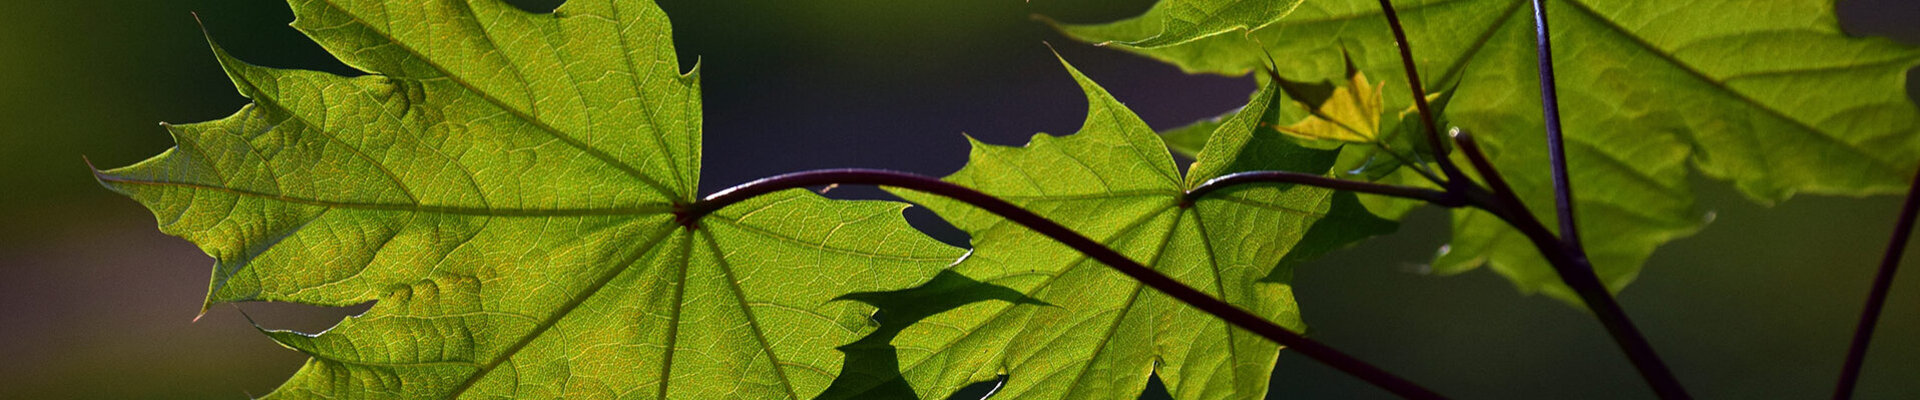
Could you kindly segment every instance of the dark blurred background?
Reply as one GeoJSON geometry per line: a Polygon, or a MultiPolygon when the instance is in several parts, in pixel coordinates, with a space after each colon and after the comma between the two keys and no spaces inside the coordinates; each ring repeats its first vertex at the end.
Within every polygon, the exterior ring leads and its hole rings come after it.
{"type": "MultiPolygon", "coordinates": [[[[305,359],[258,336],[234,308],[220,307],[193,323],[212,263],[191,244],[157,232],[152,216],[133,202],[96,186],[80,159],[84,154],[103,167],[133,163],[173,145],[158,123],[222,118],[244,104],[214,62],[190,14],[197,11],[215,37],[241,58],[263,65],[353,73],[286,25],[292,18],[284,3],[273,1],[8,0],[0,3],[0,215],[0,398],[244,398],[269,392],[305,359]]],[[[1085,101],[1043,43],[1049,43],[1159,129],[1232,110],[1254,87],[1249,79],[1183,75],[1170,66],[1068,40],[1029,18],[1036,13],[1069,22],[1106,22],[1142,13],[1153,0],[753,0],[719,1],[661,0],[673,21],[682,58],[704,65],[706,122],[703,188],[707,192],[769,174],[822,167],[878,167],[943,176],[963,165],[967,149],[962,132],[996,144],[1019,145],[1033,132],[1072,133],[1081,123],[1085,101]]],[[[1748,204],[1723,183],[1701,182],[1703,203],[1719,216],[1702,234],[1662,248],[1621,299],[1695,394],[1705,398],[1818,398],[1828,394],[1899,200],[1802,197],[1771,208],[1748,204]]],[[[1445,240],[1446,217],[1436,210],[1416,212],[1398,235],[1376,239],[1304,267],[1298,272],[1298,294],[1315,338],[1459,398],[1650,398],[1650,394],[1600,329],[1584,312],[1543,297],[1518,295],[1507,282],[1485,270],[1452,277],[1427,276],[1420,267],[1445,240]]],[[[1867,365],[1860,398],[1920,398],[1920,269],[1901,275],[1867,365]]],[[[1282,353],[1271,398],[1385,398],[1387,394],[1295,354],[1282,353]]],[[[1920,1],[1850,0],[1840,6],[1849,31],[1920,43],[1920,1]]],[[[267,326],[318,331],[353,311],[252,303],[243,307],[267,326]]],[[[950,240],[957,233],[919,213],[914,222],[950,240]]],[[[872,198],[878,191],[847,187],[835,195],[872,198]]],[[[529,9],[551,9],[558,0],[524,0],[529,9]]]]}

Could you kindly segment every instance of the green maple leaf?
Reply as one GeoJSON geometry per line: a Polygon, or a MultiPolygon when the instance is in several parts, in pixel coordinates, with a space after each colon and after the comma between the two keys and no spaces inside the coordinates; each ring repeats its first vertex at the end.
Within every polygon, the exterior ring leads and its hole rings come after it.
{"type": "MultiPolygon", "coordinates": [[[[929,316],[925,309],[907,312],[918,322],[892,334],[898,362],[844,375],[864,381],[836,383],[839,398],[854,398],[898,390],[903,380],[923,397],[943,398],[964,385],[1009,375],[995,398],[1136,398],[1155,373],[1178,398],[1256,398],[1263,396],[1279,346],[1171,299],[1048,238],[960,202],[898,190],[972,235],[974,251],[950,270],[994,291],[1017,293],[1024,301],[954,302],[950,311],[929,316]]],[[[1298,147],[1277,135],[1254,137],[1260,115],[1249,113],[1223,123],[1188,175],[1183,177],[1161,139],[1136,116],[1089,79],[1068,67],[1091,103],[1086,123],[1077,134],[1059,137],[1039,133],[1026,147],[1004,147],[975,142],[968,166],[945,179],[998,196],[1068,226],[1186,284],[1297,330],[1303,327],[1285,277],[1264,281],[1310,227],[1329,213],[1333,192],[1319,188],[1277,185],[1236,187],[1185,203],[1184,192],[1207,179],[1245,169],[1326,169],[1335,153],[1298,147]],[[1241,164],[1245,160],[1260,160],[1260,168],[1241,164]]],[[[1261,109],[1281,96],[1269,86],[1247,109],[1261,109]]],[[[946,298],[1007,299],[1004,294],[942,295],[946,298]]],[[[867,297],[862,300],[882,305],[903,303],[867,297]]],[[[903,293],[908,299],[928,294],[903,293]]]]}
{"type": "Polygon", "coordinates": [[[494,0],[403,2],[292,0],[299,28],[343,61],[373,75],[354,77],[249,66],[215,49],[240,92],[255,102],[223,120],[168,127],[179,145],[151,160],[98,174],[100,182],[149,206],[165,231],[197,244],[217,260],[206,304],[270,300],[341,307],[375,300],[373,308],[318,335],[273,330],[268,336],[313,358],[270,397],[421,398],[539,397],[544,398],[806,398],[823,391],[843,362],[834,348],[872,330],[869,305],[832,299],[850,292],[900,289],[925,281],[961,254],[909,228],[899,216],[904,203],[831,201],[798,189],[755,198],[684,226],[673,211],[694,199],[699,169],[701,114],[697,76],[680,72],[666,17],[652,2],[639,0],[573,0],[552,14],[532,14],[494,0]]]}
{"type": "MultiPolygon", "coordinates": [[[[1838,26],[1832,0],[1635,2],[1622,0],[1549,0],[1568,155],[1583,237],[1599,274],[1616,291],[1632,279],[1657,245],[1692,234],[1710,219],[1695,204],[1689,171],[1729,181],[1758,202],[1773,203],[1797,193],[1860,195],[1899,192],[1920,156],[1920,113],[1903,92],[1907,70],[1920,62],[1920,51],[1884,39],[1848,37],[1838,26]]],[[[1458,91],[1444,117],[1476,134],[1518,194],[1541,219],[1551,221],[1551,183],[1543,135],[1530,8],[1526,0],[1421,0],[1396,2],[1429,92],[1456,86],[1458,91]]],[[[1341,54],[1350,54],[1361,71],[1373,77],[1402,75],[1395,43],[1375,0],[1312,1],[1248,34],[1221,34],[1165,46],[1128,46],[1130,41],[1157,35],[1165,24],[1162,6],[1141,17],[1104,25],[1062,26],[1069,34],[1176,64],[1186,71],[1238,75],[1276,61],[1280,75],[1307,82],[1342,78],[1341,54]]],[[[1531,244],[1504,224],[1484,212],[1456,212],[1453,243],[1436,268],[1454,273],[1487,264],[1523,289],[1572,298],[1531,244]]],[[[1408,96],[1386,96],[1388,111],[1409,107],[1408,96]]],[[[1387,93],[1407,93],[1406,81],[1389,80],[1387,93]]]]}
{"type": "Polygon", "coordinates": [[[1149,12],[1155,19],[1155,30],[1143,31],[1154,33],[1150,36],[1125,40],[1123,44],[1131,46],[1154,47],[1189,43],[1223,33],[1238,31],[1244,32],[1263,27],[1287,15],[1303,4],[1306,0],[1167,0],[1156,4],[1149,12]]]}

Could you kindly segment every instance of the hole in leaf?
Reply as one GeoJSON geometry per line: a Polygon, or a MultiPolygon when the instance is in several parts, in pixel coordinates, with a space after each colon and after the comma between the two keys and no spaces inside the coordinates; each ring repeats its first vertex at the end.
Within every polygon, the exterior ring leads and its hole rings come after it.
{"type": "Polygon", "coordinates": [[[218,322],[203,320],[199,323],[245,323],[249,319],[262,328],[272,330],[288,330],[310,334],[322,332],[338,324],[347,318],[364,313],[373,306],[374,302],[369,302],[343,307],[328,307],[294,303],[264,302],[253,302],[228,306],[216,306],[209,310],[207,319],[230,317],[238,322],[218,322]]]}
{"type": "Polygon", "coordinates": [[[564,0],[506,0],[506,2],[525,11],[533,13],[550,13],[564,3],[564,0]]]}
{"type": "Polygon", "coordinates": [[[954,395],[949,397],[949,400],[964,400],[985,399],[992,398],[1006,382],[1008,377],[1007,375],[999,375],[993,380],[971,384],[956,391],[954,395]]]}

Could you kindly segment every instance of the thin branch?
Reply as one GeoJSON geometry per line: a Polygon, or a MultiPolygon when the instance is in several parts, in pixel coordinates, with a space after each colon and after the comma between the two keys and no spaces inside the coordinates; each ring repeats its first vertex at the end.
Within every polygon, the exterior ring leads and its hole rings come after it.
{"type": "MultiPolygon", "coordinates": [[[[1492,165],[1489,158],[1483,153],[1472,134],[1462,129],[1452,129],[1450,134],[1456,145],[1493,193],[1504,197],[1503,201],[1509,201],[1516,207],[1524,208],[1524,204],[1514,195],[1514,191],[1492,165]]],[[[1462,185],[1466,187],[1472,187],[1469,185],[1462,185]]]]}
{"type": "Polygon", "coordinates": [[[1856,386],[1868,346],[1889,293],[1897,270],[1915,224],[1916,214],[1920,214],[1920,176],[1916,176],[1908,193],[1897,223],[1876,275],[1866,304],[1854,334],[1833,399],[1842,400],[1851,398],[1856,386]]]}
{"type": "Polygon", "coordinates": [[[1633,323],[1594,270],[1587,256],[1581,249],[1558,238],[1526,208],[1480,150],[1472,135],[1464,131],[1454,130],[1453,135],[1459,148],[1493,190],[1492,194],[1476,186],[1466,186],[1466,197],[1471,205],[1493,214],[1518,230],[1538,248],[1562,280],[1588,307],[1658,396],[1663,399],[1687,399],[1691,398],[1649,342],[1633,323]]]}
{"type": "Polygon", "coordinates": [[[1413,99],[1426,131],[1428,143],[1435,155],[1436,162],[1450,181],[1449,186],[1465,186],[1465,180],[1458,168],[1445,156],[1446,150],[1424,88],[1418,74],[1415,59],[1401,23],[1390,0],[1378,0],[1396,42],[1403,68],[1406,74],[1413,99]]]}
{"type": "MultiPolygon", "coordinates": [[[[1440,187],[1448,187],[1447,181],[1442,179],[1431,172],[1420,163],[1415,162],[1392,150],[1385,141],[1377,141],[1370,144],[1375,146],[1429,181],[1440,187]]],[[[1277,61],[1273,60],[1271,52],[1266,52],[1269,64],[1265,71],[1272,84],[1278,85],[1285,80],[1278,72],[1277,61]]],[[[1332,117],[1313,107],[1308,107],[1310,115],[1335,123],[1351,131],[1355,130],[1339,122],[1337,118],[1332,117]]],[[[1278,128],[1263,121],[1260,125],[1278,130],[1278,128]]]]}
{"type": "MultiPolygon", "coordinates": [[[[1384,141],[1378,141],[1373,144],[1378,147],[1381,151],[1387,153],[1403,165],[1409,166],[1412,170],[1437,186],[1443,188],[1448,186],[1446,182],[1435,175],[1426,168],[1424,164],[1415,161],[1399,153],[1393,149],[1384,141]]],[[[1413,157],[1418,158],[1417,150],[1413,157]]]]}
{"type": "MultiPolygon", "coordinates": [[[[1547,258],[1565,284],[1577,294],[1601,322],[1656,393],[1665,399],[1684,399],[1689,397],[1669,369],[1654,351],[1651,345],[1635,327],[1594,271],[1584,251],[1573,236],[1557,237],[1526,209],[1524,204],[1474,143],[1471,136],[1455,129],[1452,135],[1491,191],[1475,186],[1445,157],[1436,157],[1449,179],[1447,191],[1462,195],[1473,205],[1494,214],[1525,234],[1547,258]]],[[[1443,154],[1437,124],[1419,77],[1408,39],[1390,0],[1378,0],[1394,36],[1415,103],[1427,131],[1430,146],[1439,154],[1443,154]]],[[[1542,36],[1541,51],[1545,67],[1544,84],[1551,85],[1549,49],[1545,47],[1545,19],[1543,11],[1538,11],[1535,18],[1542,36]]],[[[1566,185],[1563,153],[1556,151],[1556,188],[1570,194],[1566,185]]],[[[1572,226],[1570,196],[1556,196],[1562,200],[1559,208],[1569,218],[1563,218],[1566,233],[1576,234],[1572,226]]],[[[1549,116],[1554,119],[1551,140],[1558,144],[1557,98],[1549,98],[1549,116]]]]}
{"type": "Polygon", "coordinates": [[[1369,182],[1339,179],[1323,176],[1287,171],[1253,171],[1230,174],[1209,180],[1188,191],[1186,195],[1188,203],[1215,191],[1240,184],[1265,183],[1296,184],[1418,200],[1447,207],[1458,207],[1466,204],[1464,198],[1447,192],[1421,188],[1390,185],[1369,182]]]}
{"type": "Polygon", "coordinates": [[[1443,397],[1432,391],[1264,319],[1186,285],[1138,263],[1103,245],[1051,220],[991,195],[933,178],[901,172],[863,169],[835,169],[791,173],[757,180],[715,193],[698,202],[684,206],[677,214],[681,223],[694,228],[698,219],[711,212],[753,197],[788,189],[835,184],[853,184],[897,187],[941,196],[960,201],[1001,216],[1060,242],[1154,289],[1240,328],[1259,335],[1336,369],[1354,376],[1402,397],[1413,399],[1439,399],[1443,397]]]}
{"type": "Polygon", "coordinates": [[[1565,152],[1548,25],[1547,12],[1543,0],[1533,0],[1540,86],[1549,155],[1556,200],[1556,208],[1560,229],[1561,240],[1576,248],[1584,250],[1578,234],[1574,213],[1574,203],[1565,152]]]}

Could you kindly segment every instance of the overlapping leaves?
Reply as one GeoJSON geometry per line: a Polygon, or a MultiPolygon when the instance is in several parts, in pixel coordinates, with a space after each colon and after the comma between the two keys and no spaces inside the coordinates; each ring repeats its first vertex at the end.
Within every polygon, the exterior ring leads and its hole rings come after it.
{"type": "MultiPolygon", "coordinates": [[[[1773,203],[1798,192],[1857,195],[1897,192],[1920,157],[1920,114],[1902,91],[1907,70],[1920,62],[1920,51],[1882,39],[1850,38],[1838,28],[1831,0],[1754,1],[1720,0],[1651,3],[1620,0],[1549,0],[1569,154],[1584,237],[1599,273],[1616,289],[1630,281],[1656,246],[1696,231],[1707,219],[1694,203],[1689,170],[1729,181],[1756,200],[1773,203]]],[[[1429,93],[1455,86],[1459,91],[1445,116],[1478,136],[1523,200],[1536,205],[1552,204],[1527,0],[1395,0],[1429,93]]],[[[1103,25],[1062,27],[1069,34],[1170,62],[1192,72],[1239,74],[1274,63],[1285,78],[1308,82],[1344,79],[1340,56],[1347,53],[1369,77],[1402,75],[1396,47],[1376,0],[1312,1],[1247,33],[1225,33],[1169,45],[1129,46],[1164,30],[1167,8],[1159,6],[1139,18],[1103,25]]],[[[1437,263],[1441,271],[1457,272],[1485,264],[1513,279],[1523,290],[1568,296],[1530,243],[1484,212],[1456,212],[1451,252],[1437,263]]],[[[1386,96],[1388,111],[1410,106],[1407,96],[1386,96]]],[[[1406,81],[1388,80],[1386,93],[1407,93],[1406,81]]],[[[1535,206],[1534,211],[1550,221],[1549,207],[1535,206]]]]}
{"type": "MultiPolygon", "coordinates": [[[[1000,395],[1021,398],[1123,398],[1137,396],[1153,373],[1179,398],[1262,397],[1278,346],[1179,304],[1046,238],[961,203],[905,192],[974,236],[975,252],[935,276],[959,254],[902,224],[897,203],[831,201],[797,190],[756,198],[692,222],[676,218],[698,187],[701,116],[697,78],[681,73],[663,12],[641,0],[572,0],[552,14],[529,14],[495,0],[399,2],[291,0],[300,28],[343,61],[372,75],[352,77],[251,66],[217,52],[239,90],[256,102],[225,120],[169,127],[179,146],[146,162],[97,174],[103,183],[150,206],[166,231],[192,240],[217,259],[207,302],[284,301],[336,306],[378,301],[371,310],[318,335],[272,330],[269,337],[314,357],[273,397],[457,397],[852,398],[880,395],[944,396],[961,386],[1008,375],[1000,395]],[[890,325],[876,331],[862,302],[880,307],[890,325]]],[[[975,144],[971,164],[948,179],[998,195],[1067,225],[1187,284],[1293,328],[1302,327],[1288,284],[1293,263],[1393,226],[1362,211],[1397,217],[1396,205],[1305,186],[1247,186],[1189,199],[1186,192],[1205,180],[1238,171],[1286,169],[1408,182],[1402,159],[1422,156],[1408,144],[1406,110],[1405,83],[1386,78],[1384,90],[1362,77],[1399,77],[1393,45],[1372,1],[1169,0],[1137,20],[1067,31],[1201,71],[1236,74],[1273,61],[1286,80],[1268,80],[1242,112],[1168,135],[1177,147],[1196,148],[1198,161],[1183,176],[1159,136],[1085,76],[1072,72],[1090,100],[1087,122],[1074,136],[1037,135],[1025,148],[975,144]],[[1326,97],[1301,96],[1291,82],[1337,82],[1326,97]],[[1346,142],[1340,153],[1301,147],[1295,137],[1346,142]],[[1396,143],[1408,151],[1387,162],[1377,156],[1396,143]]],[[[1768,202],[1798,192],[1862,194],[1895,190],[1920,155],[1919,115],[1896,91],[1920,52],[1881,41],[1844,38],[1834,25],[1829,1],[1801,0],[1750,7],[1727,0],[1655,5],[1599,0],[1551,1],[1562,56],[1568,127],[1591,251],[1609,283],[1624,284],[1654,247],[1700,226],[1685,179],[1689,163],[1768,202]]],[[[1444,117],[1478,133],[1526,200],[1548,203],[1529,38],[1519,0],[1432,0],[1401,3],[1430,91],[1456,97],[1444,117]]],[[[1490,264],[1527,288],[1558,290],[1532,247],[1484,214],[1461,213],[1445,271],[1490,264]]]]}
{"type": "MultiPolygon", "coordinates": [[[[1264,395],[1278,346],[1178,302],[1043,236],[955,201],[900,191],[971,234],[975,251],[951,269],[961,276],[1017,293],[1023,301],[984,301],[965,304],[907,327],[890,341],[898,354],[898,371],[867,371],[844,377],[847,399],[906,382],[921,396],[939,398],[966,384],[1008,376],[996,396],[1029,399],[1136,398],[1155,373],[1178,398],[1258,398],[1264,395]]],[[[1039,133],[1024,148],[975,143],[969,164],[946,180],[992,193],[1070,227],[1176,279],[1294,329],[1303,327],[1286,278],[1268,278],[1313,224],[1327,216],[1334,199],[1329,190],[1300,186],[1248,186],[1189,200],[1185,191],[1211,178],[1232,172],[1255,169],[1326,170],[1335,153],[1302,148],[1261,128],[1259,113],[1247,113],[1222,123],[1188,174],[1182,176],[1164,142],[1129,110],[1078,71],[1073,71],[1090,102],[1087,120],[1077,134],[1059,137],[1039,133]]],[[[1282,98],[1271,85],[1247,107],[1258,110],[1282,98]]]]}
{"type": "Polygon", "coordinates": [[[1306,1],[1300,0],[1268,1],[1264,0],[1169,0],[1158,3],[1150,13],[1158,18],[1157,33],[1150,36],[1127,41],[1127,45],[1149,47],[1183,44],[1231,31],[1244,31],[1262,27],[1285,16],[1306,1]]]}
{"type": "Polygon", "coordinates": [[[394,2],[292,0],[298,27],[347,64],[373,74],[359,77],[257,67],[218,53],[238,89],[255,102],[225,120],[169,127],[179,145],[135,166],[97,173],[102,183],[151,207],[166,232],[192,240],[217,260],[206,303],[278,300],[336,307],[377,300],[372,309],[318,335],[272,330],[270,337],[313,358],[270,398],[809,398],[823,391],[843,362],[834,348],[872,330],[869,305],[832,299],[849,292],[899,289],[923,282],[960,254],[906,226],[898,203],[830,201],[799,190],[759,197],[684,225],[673,212],[694,198],[699,168],[701,115],[697,77],[681,73],[664,12],[645,0],[573,0],[552,14],[529,14],[497,0],[394,2]]]}

